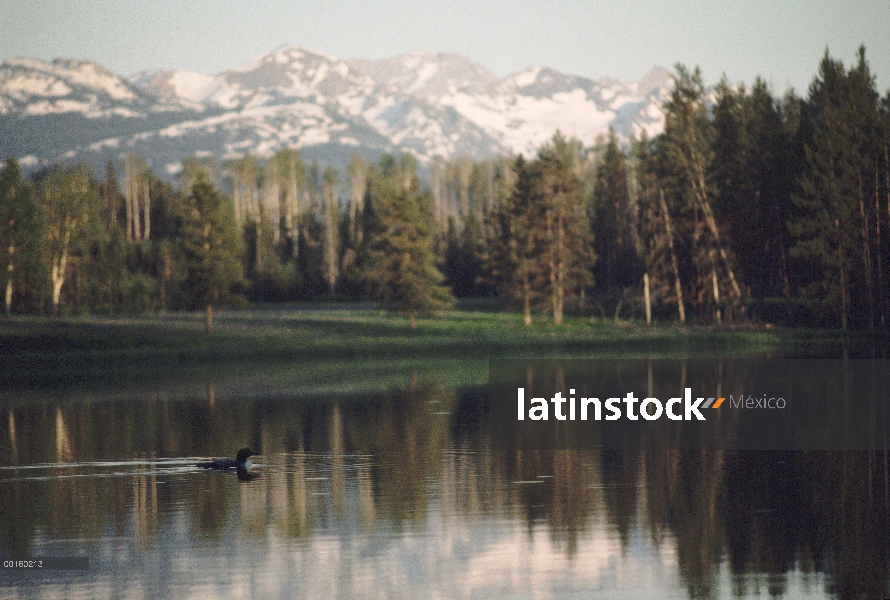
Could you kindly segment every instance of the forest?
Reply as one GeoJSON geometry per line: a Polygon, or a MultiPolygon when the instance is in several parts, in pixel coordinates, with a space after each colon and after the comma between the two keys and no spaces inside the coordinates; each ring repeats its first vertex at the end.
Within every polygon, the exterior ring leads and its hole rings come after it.
{"type": "Polygon", "coordinates": [[[699,70],[676,66],[675,85],[664,105],[665,127],[659,136],[622,143],[612,131],[589,146],[558,133],[532,157],[507,156],[478,161],[463,157],[421,165],[411,155],[383,156],[374,165],[356,154],[346,172],[305,162],[297,149],[284,149],[265,159],[249,154],[217,164],[211,157],[188,156],[174,182],[159,177],[142,157],[130,152],[99,175],[87,164],[59,164],[25,177],[15,159],[7,159],[0,170],[0,277],[6,314],[151,313],[169,310],[204,310],[211,329],[214,307],[278,301],[372,299],[416,322],[416,317],[445,311],[458,298],[488,298],[523,313],[526,325],[539,318],[559,327],[567,311],[606,317],[716,324],[752,322],[867,329],[887,327],[890,309],[890,92],[881,97],[862,48],[849,69],[826,52],[805,98],[790,92],[778,99],[760,78],[749,88],[723,81],[708,89],[699,70]]]}

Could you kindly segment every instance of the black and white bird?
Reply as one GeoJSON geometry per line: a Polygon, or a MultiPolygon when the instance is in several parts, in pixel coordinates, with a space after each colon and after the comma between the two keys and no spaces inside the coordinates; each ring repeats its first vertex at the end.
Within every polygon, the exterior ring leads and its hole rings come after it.
{"type": "Polygon", "coordinates": [[[218,459],[195,464],[199,468],[223,471],[230,469],[237,469],[239,474],[246,473],[252,465],[248,460],[249,457],[259,454],[248,448],[243,448],[237,452],[236,459],[218,459]]]}

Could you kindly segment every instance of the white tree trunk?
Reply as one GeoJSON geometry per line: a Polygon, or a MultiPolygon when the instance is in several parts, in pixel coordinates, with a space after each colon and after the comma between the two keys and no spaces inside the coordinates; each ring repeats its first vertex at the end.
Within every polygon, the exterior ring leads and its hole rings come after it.
{"type": "Polygon", "coordinates": [[[643,277],[644,283],[644,297],[646,320],[647,325],[651,325],[651,313],[650,290],[650,285],[648,272],[646,272],[643,277]]]}
{"type": "Polygon", "coordinates": [[[10,271],[7,281],[5,293],[5,311],[7,318],[11,313],[11,306],[13,290],[13,284],[10,271]]]}

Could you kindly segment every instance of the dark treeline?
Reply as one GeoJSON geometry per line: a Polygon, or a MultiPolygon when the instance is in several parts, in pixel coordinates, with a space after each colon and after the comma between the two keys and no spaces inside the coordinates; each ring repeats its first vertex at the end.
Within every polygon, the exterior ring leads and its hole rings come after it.
{"type": "Polygon", "coordinates": [[[297,150],[283,149],[263,162],[249,154],[218,166],[210,159],[187,158],[175,183],[164,182],[134,153],[107,165],[101,179],[86,166],[56,166],[25,180],[14,160],[6,161],[0,175],[0,268],[6,312],[152,311],[206,308],[210,327],[213,305],[250,301],[373,297],[410,318],[442,310],[456,297],[495,296],[523,311],[528,324],[537,311],[548,313],[558,326],[567,310],[654,317],[716,324],[749,319],[847,327],[886,327],[890,312],[890,95],[881,99],[862,48],[851,69],[825,53],[806,99],[790,93],[778,100],[759,78],[750,90],[721,81],[713,90],[705,89],[700,71],[679,66],[665,110],[665,132],[653,139],[632,140],[627,152],[612,132],[589,147],[556,133],[534,158],[504,157],[477,162],[464,158],[432,161],[428,185],[421,184],[415,159],[384,156],[375,166],[356,155],[345,173],[304,162],[297,150]]]}

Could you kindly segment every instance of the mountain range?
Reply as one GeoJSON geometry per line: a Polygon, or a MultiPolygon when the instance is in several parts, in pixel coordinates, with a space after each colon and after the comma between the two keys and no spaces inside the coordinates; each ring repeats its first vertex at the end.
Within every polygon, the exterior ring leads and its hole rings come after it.
{"type": "Polygon", "coordinates": [[[175,175],[183,158],[192,155],[213,156],[220,160],[252,152],[263,158],[284,147],[298,147],[306,159],[342,167],[356,151],[374,162],[381,152],[413,152],[424,164],[436,156],[481,158],[513,152],[531,155],[558,129],[589,144],[611,125],[624,140],[645,130],[652,137],[663,128],[662,104],[672,82],[668,71],[656,66],[640,82],[624,83],[606,77],[596,81],[543,67],[530,67],[500,80],[483,66],[459,54],[415,52],[387,59],[346,61],[296,46],[284,46],[245,65],[213,75],[184,71],[148,71],[124,77],[90,61],[13,59],[0,63],[0,156],[16,156],[26,168],[35,169],[60,160],[86,160],[98,166],[130,150],[140,153],[161,175],[175,175]]]}

